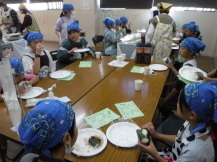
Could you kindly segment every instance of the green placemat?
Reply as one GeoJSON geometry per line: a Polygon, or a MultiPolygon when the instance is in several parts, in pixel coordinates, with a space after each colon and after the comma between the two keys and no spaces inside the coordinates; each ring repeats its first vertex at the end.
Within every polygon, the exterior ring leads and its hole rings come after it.
{"type": "Polygon", "coordinates": [[[99,128],[107,124],[116,119],[120,117],[119,115],[118,115],[108,108],[107,108],[103,110],[91,115],[84,118],[84,120],[94,128],[99,128]]]}
{"type": "Polygon", "coordinates": [[[187,84],[193,83],[192,82],[185,79],[179,75],[178,74],[178,79],[187,84]]]}
{"type": "Polygon", "coordinates": [[[72,73],[71,75],[65,78],[59,79],[56,80],[66,81],[69,81],[73,79],[76,74],[77,73],[72,73]]]}
{"type": "Polygon", "coordinates": [[[144,73],[144,67],[136,66],[134,66],[131,70],[130,72],[135,73],[144,73]]]}
{"type": "Polygon", "coordinates": [[[128,119],[133,118],[144,116],[144,115],[141,111],[136,105],[133,101],[128,101],[130,102],[126,102],[115,104],[115,105],[121,114],[124,119],[128,119]]]}
{"type": "Polygon", "coordinates": [[[80,61],[79,67],[81,68],[90,67],[92,66],[92,61],[80,61]]]}

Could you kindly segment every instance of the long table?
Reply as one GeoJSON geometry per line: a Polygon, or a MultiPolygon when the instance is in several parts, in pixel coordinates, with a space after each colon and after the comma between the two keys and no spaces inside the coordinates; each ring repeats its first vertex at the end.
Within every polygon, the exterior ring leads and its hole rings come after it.
{"type": "MultiPolygon", "coordinates": [[[[82,118],[105,108],[109,108],[118,114],[120,114],[116,109],[114,104],[129,101],[133,101],[145,115],[144,117],[134,118],[133,121],[140,126],[152,120],[165,82],[169,71],[157,72],[157,75],[146,76],[142,74],[134,73],[129,72],[134,65],[138,66],[139,65],[134,63],[134,60],[126,60],[130,63],[122,68],[111,67],[106,64],[115,58],[103,57],[102,61],[100,60],[94,60],[91,58],[86,58],[85,60],[93,60],[93,67],[84,69],[78,68],[79,61],[68,66],[64,69],[69,69],[74,71],[77,73],[72,82],[61,81],[57,81],[49,78],[41,81],[35,86],[40,86],[46,89],[56,82],[58,88],[54,89],[54,94],[59,97],[67,96],[72,100],[71,104],[76,114],[76,122],[78,128],[82,128],[85,123],[82,118]],[[141,91],[135,91],[134,86],[134,79],[142,79],[144,83],[141,91]]],[[[127,148],[119,148],[108,142],[108,144],[103,152],[98,155],[92,157],[84,158],[73,155],[66,156],[67,159],[75,161],[92,161],[90,162],[99,161],[137,161],[139,154],[139,149],[135,148],[125,149],[127,148]]],[[[9,117],[6,112],[6,109],[1,107],[0,103],[0,117],[5,123],[0,122],[1,135],[2,134],[16,141],[20,141],[16,133],[9,130],[11,123],[9,117]]],[[[105,133],[109,125],[109,124],[100,129],[105,133]]]]}

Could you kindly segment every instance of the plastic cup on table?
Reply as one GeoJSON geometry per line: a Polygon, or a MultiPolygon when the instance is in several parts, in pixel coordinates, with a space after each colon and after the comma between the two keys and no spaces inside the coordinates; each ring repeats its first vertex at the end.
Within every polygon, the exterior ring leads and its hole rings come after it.
{"type": "Polygon", "coordinates": [[[101,58],[101,52],[95,52],[96,58],[99,59],[101,58]]]}
{"type": "Polygon", "coordinates": [[[122,60],[123,62],[126,58],[126,54],[120,54],[121,57],[122,55],[122,60]]]}
{"type": "Polygon", "coordinates": [[[145,68],[144,66],[144,75],[149,75],[150,73],[150,67],[146,66],[145,68]]]}
{"type": "Polygon", "coordinates": [[[142,86],[143,82],[142,80],[135,80],[135,90],[137,91],[141,91],[142,86]]]}
{"type": "Polygon", "coordinates": [[[121,64],[122,60],[122,56],[116,56],[116,57],[118,64],[121,64]]]}

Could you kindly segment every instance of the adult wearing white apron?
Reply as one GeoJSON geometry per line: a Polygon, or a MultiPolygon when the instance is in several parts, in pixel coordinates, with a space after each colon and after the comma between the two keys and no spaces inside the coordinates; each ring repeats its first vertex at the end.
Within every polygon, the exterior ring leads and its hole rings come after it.
{"type": "Polygon", "coordinates": [[[2,18],[2,24],[0,25],[5,25],[5,28],[3,29],[7,30],[7,33],[15,33],[19,32],[20,27],[21,25],[20,20],[18,16],[16,11],[13,9],[7,6],[6,1],[7,0],[0,0],[0,7],[2,18]]]}
{"type": "Polygon", "coordinates": [[[148,43],[152,43],[154,50],[152,61],[157,62],[163,62],[162,59],[166,57],[170,56],[172,48],[172,42],[173,36],[176,31],[176,26],[175,22],[172,18],[172,17],[168,15],[169,13],[170,8],[174,5],[172,4],[161,2],[162,3],[158,3],[157,7],[160,12],[160,15],[153,17],[150,21],[150,23],[148,31],[146,37],[146,42],[148,43]]]}

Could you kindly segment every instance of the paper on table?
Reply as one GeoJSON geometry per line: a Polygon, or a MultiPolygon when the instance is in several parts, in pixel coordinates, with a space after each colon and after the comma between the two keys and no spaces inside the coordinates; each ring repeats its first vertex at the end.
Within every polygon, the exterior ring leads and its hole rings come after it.
{"type": "Polygon", "coordinates": [[[125,66],[130,62],[122,61],[120,65],[117,61],[118,60],[114,60],[109,63],[108,64],[108,65],[118,67],[123,67],[125,66]]]}
{"type": "Polygon", "coordinates": [[[135,73],[144,73],[144,67],[136,66],[134,66],[131,70],[130,72],[135,73]]]}
{"type": "Polygon", "coordinates": [[[66,78],[56,79],[58,80],[65,81],[69,81],[73,79],[76,74],[77,73],[73,73],[71,74],[67,77],[66,78]]]}
{"type": "Polygon", "coordinates": [[[85,67],[91,67],[92,65],[92,61],[80,61],[79,67],[81,68],[82,66],[82,68],[85,67]]]}
{"type": "Polygon", "coordinates": [[[108,108],[105,109],[100,111],[96,113],[91,115],[84,118],[84,120],[94,128],[99,128],[107,124],[116,119],[120,117],[119,115],[118,115],[108,108]]]}
{"type": "Polygon", "coordinates": [[[128,119],[133,118],[144,116],[144,115],[141,111],[136,105],[133,101],[128,101],[130,102],[126,102],[115,104],[115,105],[121,114],[124,119],[128,119]]]}

